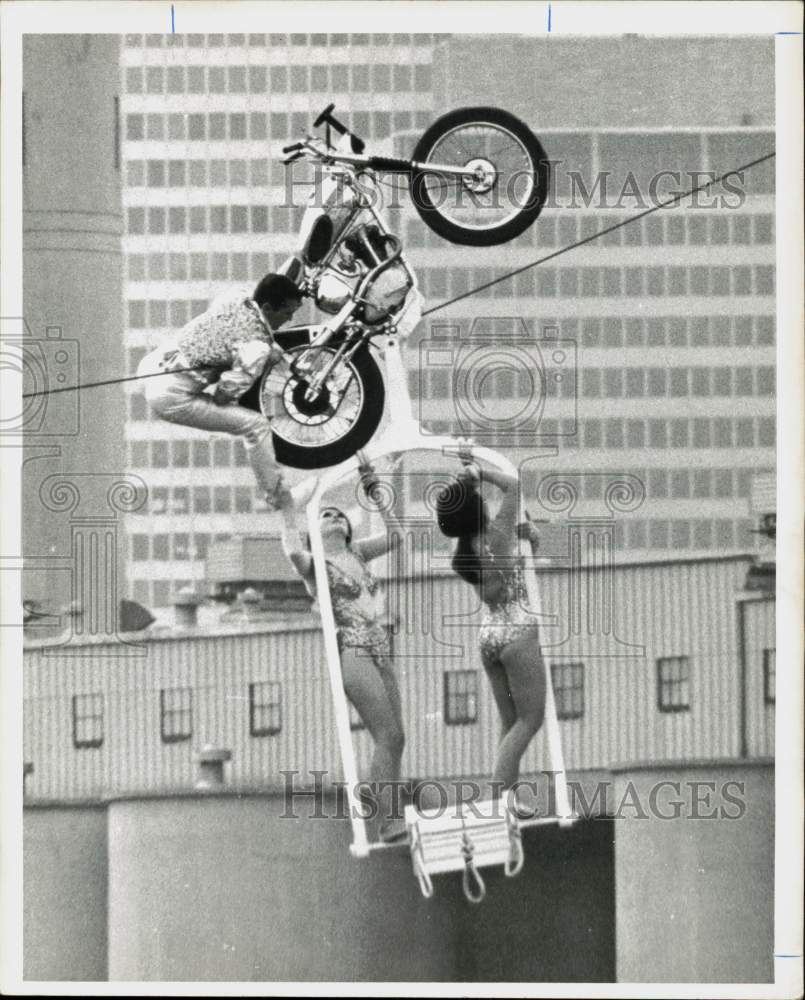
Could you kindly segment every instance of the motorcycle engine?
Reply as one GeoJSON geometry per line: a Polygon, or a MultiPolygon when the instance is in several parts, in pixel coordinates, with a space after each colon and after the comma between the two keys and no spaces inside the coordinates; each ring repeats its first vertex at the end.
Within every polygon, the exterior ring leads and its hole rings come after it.
{"type": "Polygon", "coordinates": [[[402,305],[411,286],[411,278],[403,265],[393,259],[396,241],[373,224],[357,227],[344,239],[333,263],[320,274],[316,283],[315,302],[322,311],[335,314],[347,303],[356,286],[365,275],[388,259],[388,265],[377,273],[364,293],[362,316],[365,322],[372,324],[382,321],[402,305]]]}
{"type": "Polygon", "coordinates": [[[327,269],[320,276],[316,285],[315,300],[317,307],[325,312],[332,314],[338,313],[348,300],[353,290],[353,284],[350,284],[344,275],[332,269],[327,269]]]}

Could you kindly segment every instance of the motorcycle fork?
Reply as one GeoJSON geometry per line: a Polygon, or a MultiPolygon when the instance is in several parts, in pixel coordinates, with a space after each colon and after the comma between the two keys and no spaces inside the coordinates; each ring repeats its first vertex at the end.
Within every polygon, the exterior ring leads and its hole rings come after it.
{"type": "MultiPolygon", "coordinates": [[[[296,377],[308,381],[308,388],[305,394],[306,399],[311,402],[316,399],[335,368],[343,363],[348,363],[364,342],[365,337],[360,336],[351,343],[347,340],[340,345],[323,371],[318,372],[315,377],[311,379],[296,370],[296,365],[292,365],[292,370],[296,377]]],[[[303,353],[302,358],[314,351],[321,351],[323,347],[312,346],[303,353]]],[[[342,397],[349,387],[354,376],[351,372],[349,378],[341,393],[342,397]]]]}

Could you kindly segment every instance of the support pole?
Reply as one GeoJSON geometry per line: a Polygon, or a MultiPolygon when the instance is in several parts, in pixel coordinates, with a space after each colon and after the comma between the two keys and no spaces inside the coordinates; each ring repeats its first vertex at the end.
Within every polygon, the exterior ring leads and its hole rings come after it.
{"type": "MultiPolygon", "coordinates": [[[[347,699],[344,691],[338,642],[319,520],[321,498],[328,489],[346,476],[356,471],[361,460],[372,462],[387,455],[416,451],[428,451],[458,458],[462,444],[453,437],[424,435],[413,418],[405,368],[398,337],[390,336],[385,344],[385,360],[391,419],[388,427],[378,439],[365,446],[360,455],[326,471],[316,482],[306,508],[306,512],[336,725],[343,766],[353,837],[351,852],[356,857],[367,857],[374,846],[369,844],[361,803],[357,796],[357,768],[352,740],[347,699]]],[[[559,825],[570,825],[574,819],[570,810],[561,740],[549,667],[546,661],[546,706],[545,721],[551,769],[555,776],[555,796],[559,825]]],[[[535,568],[528,552],[525,577],[529,601],[536,616],[542,616],[535,568]]],[[[504,472],[514,475],[518,472],[509,460],[491,449],[473,448],[473,454],[504,472]]],[[[292,491],[299,496],[309,493],[311,480],[306,480],[292,491]]],[[[525,510],[521,496],[520,519],[524,520],[525,510]]],[[[529,543],[522,541],[521,550],[529,543]]]]}
{"type": "Polygon", "coordinates": [[[325,475],[319,482],[307,506],[307,519],[316,584],[316,589],[322,623],[326,656],[337,731],[345,781],[353,840],[350,850],[355,857],[368,857],[369,847],[365,821],[357,794],[357,768],[351,734],[347,698],[344,690],[337,636],[337,629],[334,617],[325,557],[319,523],[319,510],[321,497],[328,486],[343,474],[344,466],[338,467],[338,475],[325,475]]]}

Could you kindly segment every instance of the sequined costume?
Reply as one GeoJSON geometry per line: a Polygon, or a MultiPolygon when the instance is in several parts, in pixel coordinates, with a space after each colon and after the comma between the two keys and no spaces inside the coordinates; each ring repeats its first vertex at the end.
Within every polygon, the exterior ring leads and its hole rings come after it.
{"type": "Polygon", "coordinates": [[[176,340],[176,345],[190,367],[207,366],[220,369],[229,368],[237,358],[237,354],[242,345],[251,341],[271,342],[271,334],[256,305],[244,290],[227,293],[215,299],[204,313],[196,317],[183,327],[176,340]]]}
{"type": "Polygon", "coordinates": [[[271,501],[280,478],[274,454],[269,420],[261,412],[233,404],[251,387],[271,360],[273,338],[256,305],[244,291],[215,299],[207,311],[190,322],[175,337],[169,338],[143,358],[136,374],[145,380],[145,395],[155,414],[166,421],[216,433],[229,433],[242,438],[260,489],[271,501]],[[215,398],[204,392],[205,388],[216,382],[215,398]]]}
{"type": "Polygon", "coordinates": [[[339,647],[356,647],[366,650],[376,661],[390,658],[390,647],[387,628],[379,621],[378,604],[381,594],[381,585],[362,558],[355,553],[362,567],[361,577],[357,578],[330,560],[326,563],[334,617],[338,631],[339,647]]]}
{"type": "Polygon", "coordinates": [[[536,618],[529,606],[521,559],[497,560],[488,549],[481,561],[481,592],[485,606],[482,624],[479,634],[479,645],[482,659],[487,666],[498,662],[502,651],[509,644],[526,636],[533,637],[533,642],[538,643],[538,630],[536,618]]]}

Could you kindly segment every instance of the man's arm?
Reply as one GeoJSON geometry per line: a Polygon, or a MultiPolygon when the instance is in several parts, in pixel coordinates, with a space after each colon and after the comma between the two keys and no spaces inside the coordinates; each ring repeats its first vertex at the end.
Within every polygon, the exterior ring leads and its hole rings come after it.
{"type": "Polygon", "coordinates": [[[283,354],[279,348],[265,340],[255,339],[240,343],[234,352],[233,366],[221,374],[215,388],[214,397],[217,403],[225,404],[237,401],[254,383],[268,364],[276,361],[283,354]]]}
{"type": "Polygon", "coordinates": [[[313,560],[297,522],[295,506],[291,492],[286,486],[281,486],[276,495],[276,507],[281,512],[283,521],[282,542],[285,553],[295,569],[303,579],[309,580],[313,578],[313,560]]]}

